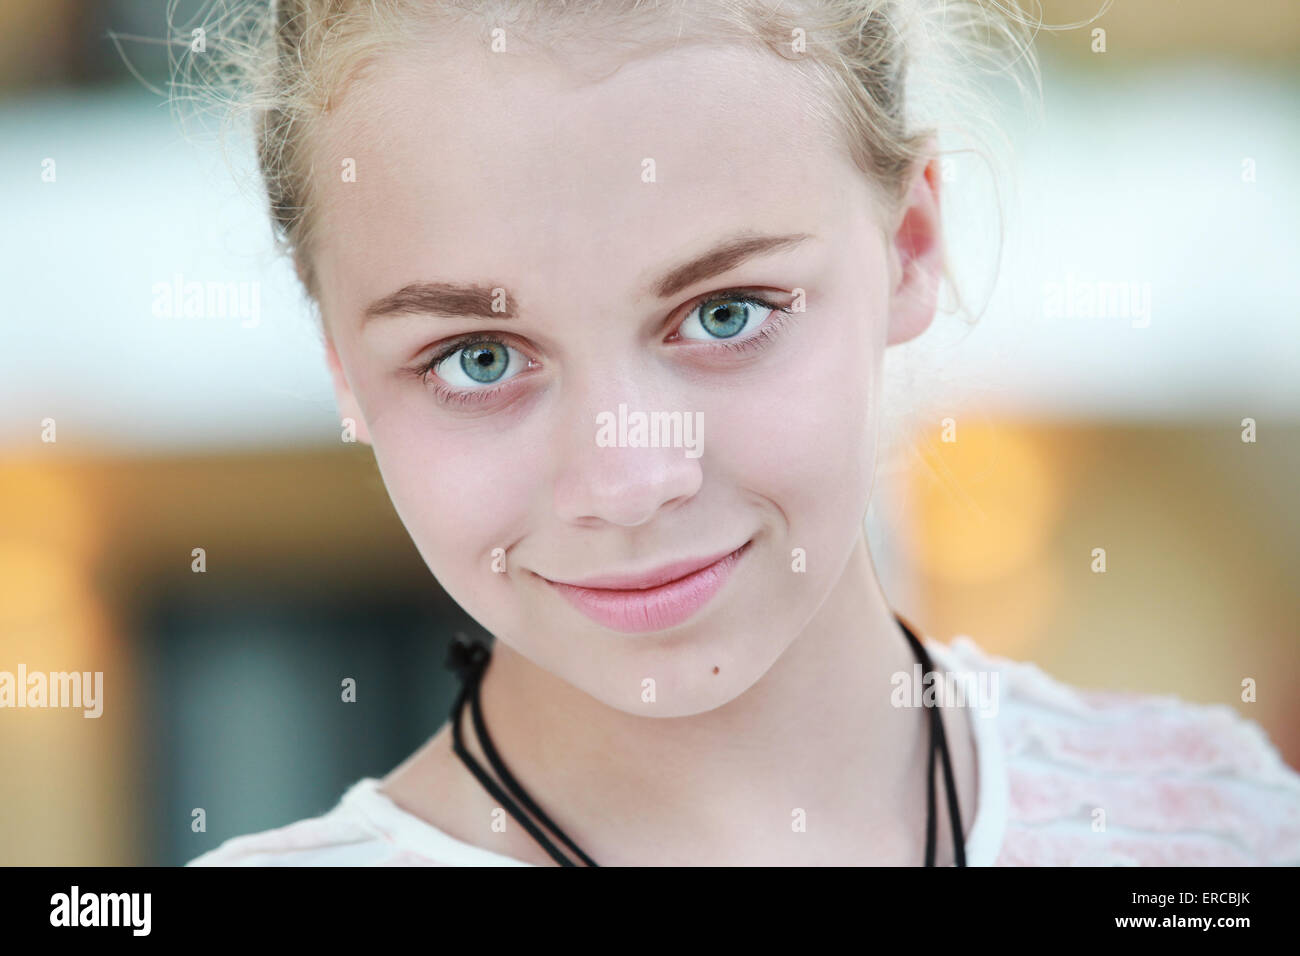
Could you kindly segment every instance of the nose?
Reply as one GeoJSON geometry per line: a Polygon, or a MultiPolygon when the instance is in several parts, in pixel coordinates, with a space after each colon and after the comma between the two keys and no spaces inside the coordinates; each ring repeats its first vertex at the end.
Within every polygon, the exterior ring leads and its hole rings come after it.
{"type": "Polygon", "coordinates": [[[613,388],[599,390],[600,399],[582,401],[566,415],[571,421],[561,442],[563,458],[554,486],[555,511],[562,520],[582,524],[605,523],[633,528],[647,523],[663,510],[674,508],[693,497],[702,486],[701,415],[684,407],[667,405],[663,396],[637,398],[636,392],[616,384],[613,388]],[[647,427],[638,430],[638,420],[647,427]]]}

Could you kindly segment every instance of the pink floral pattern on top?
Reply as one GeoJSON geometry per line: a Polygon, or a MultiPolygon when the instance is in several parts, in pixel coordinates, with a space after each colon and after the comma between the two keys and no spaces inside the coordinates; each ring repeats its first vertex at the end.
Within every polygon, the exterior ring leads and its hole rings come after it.
{"type": "Polygon", "coordinates": [[[1162,866],[1300,865],[1300,776],[1284,762],[1260,726],[1223,704],[1194,704],[1175,697],[1083,690],[1062,684],[1034,665],[987,655],[967,637],[958,637],[949,648],[962,668],[995,670],[999,674],[1003,709],[996,721],[1007,774],[1007,824],[995,865],[1127,865],[1162,866]]]}

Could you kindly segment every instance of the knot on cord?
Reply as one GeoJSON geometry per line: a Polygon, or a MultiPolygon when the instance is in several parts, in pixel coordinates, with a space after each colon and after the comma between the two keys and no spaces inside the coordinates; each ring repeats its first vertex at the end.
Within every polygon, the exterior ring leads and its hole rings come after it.
{"type": "Polygon", "coordinates": [[[449,645],[446,661],[446,667],[454,672],[462,683],[482,670],[491,656],[490,648],[482,643],[468,638],[463,634],[458,633],[449,645]]]}

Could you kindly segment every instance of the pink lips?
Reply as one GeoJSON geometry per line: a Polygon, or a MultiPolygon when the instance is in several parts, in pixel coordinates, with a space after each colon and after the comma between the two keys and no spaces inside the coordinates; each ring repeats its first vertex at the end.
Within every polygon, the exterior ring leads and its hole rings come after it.
{"type": "Polygon", "coordinates": [[[732,570],[749,545],[748,541],[738,549],[717,557],[680,562],[640,575],[612,575],[588,579],[578,584],[545,580],[577,609],[599,623],[622,632],[640,633],[670,628],[687,620],[719,591],[728,579],[732,570]]]}

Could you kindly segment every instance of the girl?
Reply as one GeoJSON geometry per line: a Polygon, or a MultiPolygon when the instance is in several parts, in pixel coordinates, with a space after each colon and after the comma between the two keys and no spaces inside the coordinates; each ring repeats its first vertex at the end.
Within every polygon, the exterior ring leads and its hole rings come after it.
{"type": "Polygon", "coordinates": [[[917,635],[882,595],[863,528],[875,471],[883,351],[930,326],[944,275],[937,129],[921,121],[922,81],[996,53],[1032,72],[1025,18],[996,4],[862,0],[520,3],[453,3],[430,0],[280,0],[247,37],[261,166],[275,224],[318,311],[341,417],[373,450],[393,504],[438,583],[495,638],[493,647],[457,649],[464,689],[452,720],[385,778],[360,780],[323,816],[228,841],[192,864],[797,865],[1251,864],[1300,862],[1300,782],[1259,729],[1224,707],[1083,692],[959,638],[950,645],[917,635]]]}

